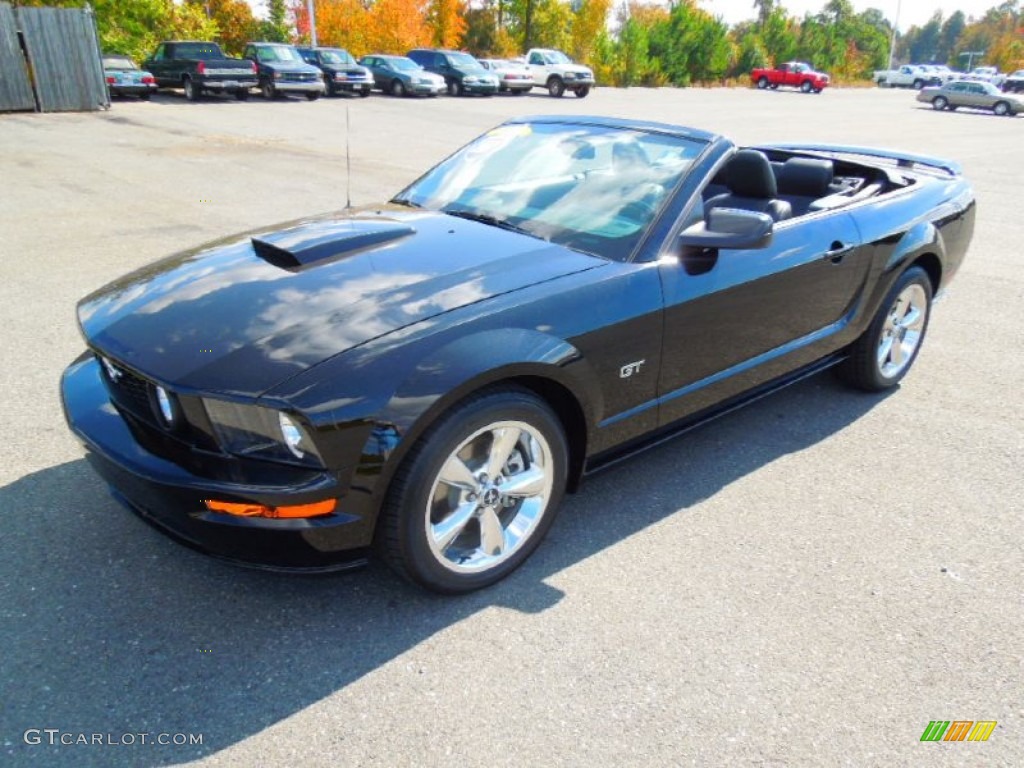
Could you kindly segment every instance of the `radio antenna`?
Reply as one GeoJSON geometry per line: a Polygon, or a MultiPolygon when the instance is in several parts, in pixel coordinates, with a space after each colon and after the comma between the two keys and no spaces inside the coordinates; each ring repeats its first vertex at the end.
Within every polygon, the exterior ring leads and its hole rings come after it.
{"type": "Polygon", "coordinates": [[[350,148],[350,118],[349,105],[346,105],[346,143],[345,147],[346,151],[346,209],[352,208],[351,197],[351,171],[350,148]]]}

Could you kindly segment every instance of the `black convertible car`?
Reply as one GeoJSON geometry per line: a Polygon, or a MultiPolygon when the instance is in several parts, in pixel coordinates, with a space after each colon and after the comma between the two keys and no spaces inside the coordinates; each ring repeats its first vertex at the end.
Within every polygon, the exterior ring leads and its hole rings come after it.
{"type": "Polygon", "coordinates": [[[318,217],[226,240],[166,259],[120,279],[81,301],[77,314],[88,348],[63,374],[62,393],[67,420],[117,499],[179,540],[231,561],[275,569],[326,570],[359,564],[374,550],[411,580],[440,592],[464,592],[493,583],[525,561],[549,528],[562,495],[590,471],[833,364],[851,385],[868,391],[894,387],[911,367],[925,336],[933,296],[954,277],[971,239],[975,215],[974,193],[953,163],[926,157],[855,147],[774,145],[740,149],[721,136],[675,126],[600,118],[549,117],[511,120],[471,142],[381,207],[318,217]]]}

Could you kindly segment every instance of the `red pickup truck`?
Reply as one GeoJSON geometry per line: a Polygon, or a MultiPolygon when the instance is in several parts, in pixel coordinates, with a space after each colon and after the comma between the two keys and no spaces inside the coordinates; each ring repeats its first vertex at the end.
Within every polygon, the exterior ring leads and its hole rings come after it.
{"type": "Polygon", "coordinates": [[[806,93],[814,92],[819,94],[829,83],[829,75],[817,72],[806,62],[786,62],[775,69],[755,68],[751,73],[752,82],[760,89],[770,88],[775,89],[781,85],[795,87],[806,93]]]}

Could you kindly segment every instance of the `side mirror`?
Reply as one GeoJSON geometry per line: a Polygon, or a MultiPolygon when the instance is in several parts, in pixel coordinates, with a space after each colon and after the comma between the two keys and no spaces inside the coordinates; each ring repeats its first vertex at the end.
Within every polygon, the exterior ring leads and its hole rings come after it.
{"type": "Polygon", "coordinates": [[[678,240],[680,245],[708,249],[754,249],[767,247],[772,242],[774,220],[767,214],[742,209],[722,208],[714,208],[706,214],[706,220],[690,227],[680,234],[678,240]]]}

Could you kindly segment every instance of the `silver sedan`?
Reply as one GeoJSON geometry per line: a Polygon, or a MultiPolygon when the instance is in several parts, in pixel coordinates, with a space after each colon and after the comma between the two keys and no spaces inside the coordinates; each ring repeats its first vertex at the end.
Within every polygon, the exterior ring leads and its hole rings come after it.
{"type": "Polygon", "coordinates": [[[955,110],[960,107],[988,110],[998,115],[1013,116],[1020,112],[1024,112],[1024,99],[1004,93],[991,83],[960,80],[948,83],[940,87],[927,87],[918,92],[916,99],[922,102],[929,103],[937,110],[955,110]]]}

